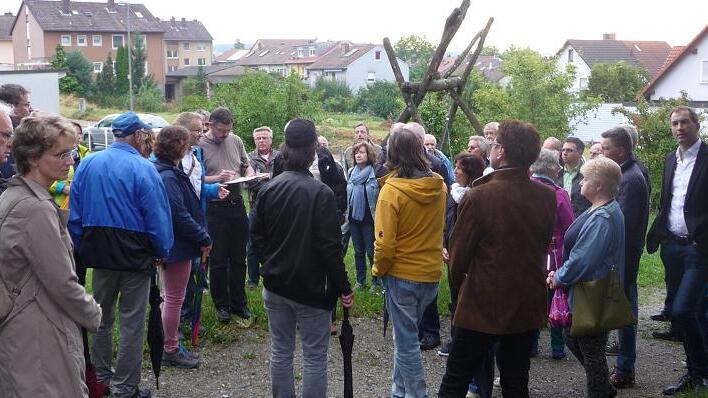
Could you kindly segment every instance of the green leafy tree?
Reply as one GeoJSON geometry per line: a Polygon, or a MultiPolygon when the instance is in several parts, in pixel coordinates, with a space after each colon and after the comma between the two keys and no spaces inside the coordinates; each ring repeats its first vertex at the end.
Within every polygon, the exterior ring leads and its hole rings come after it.
{"type": "Polygon", "coordinates": [[[585,95],[602,98],[606,102],[619,102],[634,101],[637,94],[646,84],[650,77],[648,71],[641,67],[635,67],[622,61],[614,63],[605,63],[595,64],[592,68],[585,95]]]}
{"type": "MultiPolygon", "coordinates": [[[[61,44],[57,44],[54,55],[50,61],[51,68],[67,72],[68,72],[68,66],[66,60],[66,54],[63,47],[61,44]]],[[[65,76],[59,79],[59,88],[61,93],[76,93],[79,89],[79,85],[76,79],[73,75],[66,73],[65,76]]]]}
{"type": "Polygon", "coordinates": [[[83,55],[80,51],[76,50],[70,52],[66,55],[67,75],[73,76],[77,83],[76,88],[74,92],[79,95],[85,95],[89,93],[92,88],[93,80],[93,66],[83,55]]]}
{"type": "Polygon", "coordinates": [[[388,118],[392,118],[398,115],[403,110],[405,105],[402,98],[398,87],[395,83],[384,81],[377,81],[366,87],[360,88],[357,94],[357,106],[360,111],[381,117],[388,118]]]}
{"type": "Polygon", "coordinates": [[[395,44],[394,48],[398,57],[408,63],[410,72],[410,81],[416,81],[422,79],[428,67],[428,65],[435,51],[435,46],[426,39],[425,36],[411,35],[401,37],[395,44]]]}
{"type": "Polygon", "coordinates": [[[498,55],[502,53],[499,50],[496,46],[490,45],[492,46],[484,46],[481,51],[480,54],[481,55],[489,56],[494,55],[498,55]]]}
{"type": "MultiPolygon", "coordinates": [[[[135,109],[145,112],[162,112],[166,110],[164,96],[160,90],[153,86],[145,84],[138,87],[134,97],[134,103],[135,109]]],[[[129,101],[127,98],[124,105],[127,109],[129,105],[129,101]]]]}
{"type": "Polygon", "coordinates": [[[245,45],[244,44],[240,42],[240,39],[236,39],[236,41],[233,46],[234,49],[244,49],[245,47],[245,45]]]}
{"type": "Polygon", "coordinates": [[[321,77],[316,82],[313,90],[313,94],[317,100],[322,102],[324,110],[332,112],[340,112],[344,113],[353,111],[356,105],[356,101],[349,87],[344,81],[328,79],[321,77]]]}
{"type": "Polygon", "coordinates": [[[115,93],[116,87],[116,80],[114,74],[113,62],[112,57],[109,52],[106,60],[103,65],[102,70],[97,77],[95,85],[96,95],[100,97],[103,96],[111,96],[115,93]]]}
{"type": "Polygon", "coordinates": [[[186,79],[183,88],[184,94],[187,96],[200,96],[206,98],[207,96],[207,79],[204,70],[204,68],[200,65],[197,70],[196,76],[190,77],[186,79]]]}
{"type": "Polygon", "coordinates": [[[115,92],[118,95],[123,95],[128,93],[129,86],[128,81],[128,49],[124,46],[122,46],[117,49],[116,55],[115,72],[116,81],[115,92]]]}
{"type": "Polygon", "coordinates": [[[656,208],[659,204],[664,162],[667,154],[676,150],[677,144],[670,131],[670,116],[673,109],[680,105],[688,105],[689,100],[684,91],[681,98],[663,101],[656,104],[650,104],[642,98],[637,104],[636,110],[632,111],[625,108],[618,108],[613,111],[623,114],[637,127],[639,138],[636,153],[638,157],[645,165],[649,171],[652,188],[651,205],[656,208]]]}
{"type": "Polygon", "coordinates": [[[144,36],[140,34],[136,34],[132,37],[131,62],[132,76],[133,90],[136,91],[145,84],[150,85],[150,80],[146,79],[147,74],[146,71],[146,60],[144,36]]]}
{"type": "Polygon", "coordinates": [[[481,122],[508,119],[518,119],[533,123],[544,138],[551,136],[565,137],[570,131],[569,121],[573,118],[582,116],[596,105],[596,101],[590,99],[580,100],[569,91],[573,78],[573,73],[557,71],[554,62],[529,49],[512,48],[505,53],[505,61],[501,69],[504,74],[511,78],[511,83],[505,87],[471,78],[470,83],[478,85],[471,89],[471,102],[481,122]]]}

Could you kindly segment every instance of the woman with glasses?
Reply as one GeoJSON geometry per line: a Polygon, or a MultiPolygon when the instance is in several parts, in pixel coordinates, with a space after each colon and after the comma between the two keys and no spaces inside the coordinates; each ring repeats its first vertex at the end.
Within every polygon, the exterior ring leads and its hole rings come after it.
{"type": "Polygon", "coordinates": [[[69,170],[68,178],[64,180],[57,180],[51,185],[49,190],[57,204],[63,209],[68,209],[69,200],[68,200],[71,187],[71,182],[73,178],[75,170],[78,168],[80,161],[90,153],[89,149],[81,144],[82,130],[81,125],[75,122],[71,122],[76,132],[76,139],[74,148],[71,153],[74,163],[69,170]]]}
{"type": "Polygon", "coordinates": [[[24,119],[16,131],[13,146],[18,174],[10,180],[8,189],[0,198],[0,277],[15,299],[8,314],[0,313],[0,350],[0,381],[4,396],[19,397],[61,396],[66,397],[89,397],[85,381],[85,368],[82,338],[79,327],[94,331],[99,327],[102,313],[100,307],[78,282],[72,255],[73,246],[66,227],[67,211],[58,208],[48,189],[55,180],[65,180],[73,163],[72,151],[76,141],[74,127],[66,120],[57,116],[31,116],[24,119]]]}

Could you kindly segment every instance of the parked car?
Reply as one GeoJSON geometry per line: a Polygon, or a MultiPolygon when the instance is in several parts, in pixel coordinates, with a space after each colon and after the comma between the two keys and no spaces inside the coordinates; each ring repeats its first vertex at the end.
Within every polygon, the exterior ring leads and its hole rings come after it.
{"type": "MultiPolygon", "coordinates": [[[[110,114],[95,124],[84,129],[83,133],[82,142],[93,151],[104,149],[112,143],[114,139],[112,131],[112,121],[120,114],[110,114]]],[[[154,133],[158,134],[161,129],[169,125],[166,120],[156,115],[138,113],[140,120],[152,127],[154,133]]]]}

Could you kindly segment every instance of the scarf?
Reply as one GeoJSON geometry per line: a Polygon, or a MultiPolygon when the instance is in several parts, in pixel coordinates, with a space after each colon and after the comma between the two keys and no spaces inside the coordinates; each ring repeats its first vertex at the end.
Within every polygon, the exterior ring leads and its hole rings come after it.
{"type": "Polygon", "coordinates": [[[470,189],[469,186],[463,187],[458,184],[459,183],[453,183],[450,189],[450,193],[454,201],[459,204],[462,198],[466,192],[470,189]]]}
{"type": "Polygon", "coordinates": [[[351,191],[350,199],[351,215],[352,220],[359,221],[363,221],[366,209],[366,191],[365,187],[367,182],[370,178],[375,179],[373,168],[370,164],[363,168],[363,169],[358,166],[353,166],[348,186],[351,191]]]}

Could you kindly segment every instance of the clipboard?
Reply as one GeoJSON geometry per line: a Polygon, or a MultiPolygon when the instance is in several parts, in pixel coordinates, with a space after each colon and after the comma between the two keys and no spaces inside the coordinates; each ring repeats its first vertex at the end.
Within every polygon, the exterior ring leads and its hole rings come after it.
{"type": "Polygon", "coordinates": [[[229,185],[242,183],[258,179],[267,178],[271,177],[269,173],[262,173],[258,174],[255,174],[251,176],[249,176],[239,177],[229,181],[222,183],[225,185],[229,185]]]}

